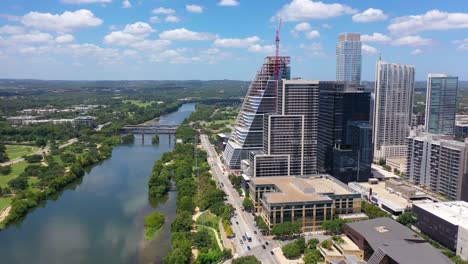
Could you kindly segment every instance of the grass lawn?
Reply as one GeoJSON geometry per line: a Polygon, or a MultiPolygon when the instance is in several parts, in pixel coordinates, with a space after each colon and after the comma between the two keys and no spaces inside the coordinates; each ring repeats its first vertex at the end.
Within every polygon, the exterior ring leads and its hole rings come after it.
{"type": "Polygon", "coordinates": [[[154,102],[153,101],[147,102],[143,102],[140,100],[125,100],[124,103],[130,103],[135,105],[139,107],[145,107],[150,105],[154,102]]]}
{"type": "Polygon", "coordinates": [[[6,145],[6,152],[8,156],[10,159],[11,160],[22,157],[23,156],[28,155],[39,150],[40,148],[34,146],[16,145],[6,145]]]}
{"type": "Polygon", "coordinates": [[[211,211],[206,211],[200,215],[196,222],[197,224],[211,227],[217,230],[219,230],[219,224],[218,226],[219,218],[215,215],[210,212],[211,211]]]}
{"type": "Polygon", "coordinates": [[[19,176],[24,170],[30,164],[25,161],[24,161],[11,165],[12,169],[12,172],[8,175],[5,176],[1,175],[0,176],[0,187],[7,187],[7,183],[11,180],[19,176]]]}
{"type": "Polygon", "coordinates": [[[5,198],[0,198],[0,211],[7,207],[11,204],[12,197],[3,197],[5,198]]]}

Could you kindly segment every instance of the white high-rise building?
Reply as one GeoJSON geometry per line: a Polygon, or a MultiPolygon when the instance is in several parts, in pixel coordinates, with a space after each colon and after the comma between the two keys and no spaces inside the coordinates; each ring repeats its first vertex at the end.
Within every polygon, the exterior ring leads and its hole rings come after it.
{"type": "Polygon", "coordinates": [[[375,91],[373,131],[374,157],[374,161],[390,158],[401,158],[406,157],[406,139],[409,135],[411,121],[414,89],[415,68],[414,66],[389,63],[379,60],[377,63],[375,87],[375,91]]]}
{"type": "Polygon", "coordinates": [[[430,133],[437,134],[454,135],[455,120],[457,104],[458,77],[450,76],[446,74],[429,74],[427,82],[426,104],[425,119],[425,130],[430,133]]]}
{"type": "Polygon", "coordinates": [[[361,78],[362,53],[361,48],[360,33],[343,33],[339,35],[339,40],[336,46],[336,80],[349,82],[360,83],[361,78]]]}

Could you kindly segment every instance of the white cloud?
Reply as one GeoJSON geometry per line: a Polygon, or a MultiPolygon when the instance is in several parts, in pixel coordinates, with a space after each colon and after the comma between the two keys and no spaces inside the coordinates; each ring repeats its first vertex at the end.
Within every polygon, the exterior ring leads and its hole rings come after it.
{"type": "Polygon", "coordinates": [[[174,14],[175,12],[175,10],[170,8],[158,7],[160,8],[153,9],[152,12],[154,14],[166,14],[166,15],[170,14],[174,14]]]}
{"type": "Polygon", "coordinates": [[[261,39],[257,36],[251,36],[253,37],[242,38],[244,39],[238,38],[220,38],[215,40],[213,44],[217,47],[228,48],[247,48],[253,45],[258,43],[261,39]]]}
{"type": "Polygon", "coordinates": [[[134,35],[141,35],[146,36],[155,31],[150,25],[144,22],[137,22],[135,23],[126,25],[123,31],[123,32],[134,35]]]}
{"type": "Polygon", "coordinates": [[[402,35],[411,34],[425,31],[446,30],[455,29],[468,28],[468,13],[450,13],[437,10],[431,10],[424,14],[399,17],[392,21],[388,28],[393,34],[402,35]]]}
{"type": "Polygon", "coordinates": [[[149,24],[142,22],[138,22],[126,25],[122,31],[114,31],[104,37],[104,43],[112,45],[120,45],[122,46],[134,44],[141,41],[145,38],[150,34],[155,31],[149,24]]]}
{"type": "Polygon", "coordinates": [[[67,35],[62,35],[55,38],[55,42],[59,43],[60,44],[73,42],[74,40],[74,36],[69,34],[65,34],[67,35]]]}
{"type": "Polygon", "coordinates": [[[197,40],[195,41],[203,40],[207,40],[214,39],[216,36],[210,33],[201,32],[197,32],[191,31],[185,28],[178,28],[180,29],[168,30],[163,32],[159,34],[159,38],[168,40],[185,41],[190,41],[197,40]]]}
{"type": "Polygon", "coordinates": [[[72,4],[82,4],[99,3],[110,3],[113,1],[111,0],[62,0],[62,2],[72,4]]]}
{"type": "Polygon", "coordinates": [[[364,42],[372,42],[385,43],[391,41],[391,38],[383,34],[374,32],[372,35],[369,35],[365,34],[361,36],[361,41],[364,42]]]}
{"type": "Polygon", "coordinates": [[[212,48],[202,51],[202,53],[207,54],[216,54],[220,52],[220,50],[216,48],[212,48]]]}
{"type": "Polygon", "coordinates": [[[86,9],[82,9],[72,12],[66,11],[62,14],[55,14],[35,12],[30,12],[23,17],[21,21],[25,26],[33,27],[44,30],[51,30],[61,32],[67,32],[75,30],[81,28],[89,27],[93,27],[101,25],[103,21],[95,16],[92,12],[86,9]]]}
{"type": "Polygon", "coordinates": [[[0,34],[20,34],[24,32],[24,28],[19,26],[6,25],[1,27],[0,28],[0,34]]]}
{"type": "Polygon", "coordinates": [[[153,51],[157,51],[162,50],[168,47],[171,43],[171,41],[167,40],[141,40],[143,41],[136,42],[131,44],[131,46],[137,49],[144,50],[153,51]]]}
{"type": "Polygon", "coordinates": [[[47,33],[39,32],[33,32],[31,33],[14,35],[9,38],[8,40],[14,43],[45,43],[50,42],[53,40],[53,36],[47,33]]]}
{"type": "Polygon", "coordinates": [[[218,2],[218,5],[223,6],[235,6],[239,5],[239,2],[236,0],[222,0],[218,2]]]}
{"type": "Polygon", "coordinates": [[[157,16],[152,16],[152,18],[151,16],[149,20],[151,24],[152,23],[155,24],[160,22],[161,21],[159,17],[157,16]]]}
{"type": "Polygon", "coordinates": [[[466,38],[462,40],[456,40],[452,41],[453,44],[457,44],[458,45],[457,48],[459,50],[468,50],[468,38],[466,38]]]}
{"type": "Polygon", "coordinates": [[[365,23],[381,21],[387,20],[388,16],[383,11],[379,9],[370,8],[361,13],[358,13],[352,16],[352,20],[355,22],[360,23],[365,23]]]}
{"type": "Polygon", "coordinates": [[[127,50],[124,50],[122,54],[125,56],[134,57],[138,55],[139,54],[138,51],[129,49],[125,49],[127,50]]]}
{"type": "Polygon", "coordinates": [[[420,49],[416,49],[412,51],[411,54],[414,55],[418,55],[423,53],[424,52],[420,49]]]}
{"type": "Polygon", "coordinates": [[[434,44],[432,43],[434,42],[430,39],[424,38],[420,36],[414,35],[410,35],[412,36],[407,36],[399,38],[394,40],[391,44],[395,46],[426,46],[434,44]]]}
{"type": "Polygon", "coordinates": [[[186,5],[185,7],[187,11],[195,13],[202,13],[204,9],[204,7],[197,5],[193,4],[191,5],[186,5]]]}
{"type": "Polygon", "coordinates": [[[257,53],[266,53],[273,54],[275,51],[275,46],[273,45],[267,45],[263,46],[259,44],[255,44],[248,47],[248,51],[250,52],[257,53]]]}
{"type": "Polygon", "coordinates": [[[457,47],[457,49],[462,50],[468,50],[468,43],[464,43],[460,45],[457,47]]]}
{"type": "Polygon", "coordinates": [[[311,39],[320,37],[320,32],[316,30],[311,30],[313,31],[308,32],[305,34],[306,38],[311,39]]]}
{"type": "Polygon", "coordinates": [[[292,0],[292,2],[283,6],[277,13],[275,17],[281,17],[285,21],[294,21],[316,19],[324,19],[328,18],[335,17],[347,14],[353,14],[358,11],[346,5],[335,3],[329,4],[318,1],[306,0],[292,0]]]}
{"type": "Polygon", "coordinates": [[[300,43],[299,48],[313,51],[319,51],[323,50],[323,46],[319,43],[318,42],[314,42],[309,45],[301,44],[300,43]]]}
{"type": "Polygon", "coordinates": [[[122,5],[123,8],[131,8],[132,6],[131,2],[128,0],[123,0],[122,5]]]}
{"type": "Polygon", "coordinates": [[[174,15],[168,15],[165,19],[166,22],[175,23],[181,22],[180,21],[179,17],[178,17],[174,15]]]}
{"type": "Polygon", "coordinates": [[[310,24],[306,22],[303,22],[298,24],[294,27],[295,32],[296,31],[308,31],[312,29],[311,25],[310,24]]]}
{"type": "Polygon", "coordinates": [[[325,23],[321,25],[323,26],[321,27],[328,29],[332,28],[332,25],[325,23]]]}
{"type": "Polygon", "coordinates": [[[366,54],[371,55],[379,53],[378,49],[377,49],[374,47],[364,44],[363,43],[361,50],[362,48],[363,53],[366,54]]]}

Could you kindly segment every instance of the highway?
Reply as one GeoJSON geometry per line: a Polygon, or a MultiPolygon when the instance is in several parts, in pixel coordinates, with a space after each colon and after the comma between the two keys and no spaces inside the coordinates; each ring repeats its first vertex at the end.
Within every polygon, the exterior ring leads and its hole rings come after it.
{"type": "Polygon", "coordinates": [[[250,213],[242,211],[242,205],[243,199],[233,187],[228,178],[228,173],[224,172],[222,163],[214,148],[210,142],[207,135],[202,134],[200,137],[203,148],[208,152],[208,161],[211,167],[211,170],[216,181],[222,183],[223,189],[227,195],[227,202],[231,204],[235,209],[235,215],[232,219],[232,227],[235,234],[235,237],[231,239],[236,250],[233,253],[234,258],[249,255],[254,255],[263,263],[279,263],[275,256],[271,255],[270,251],[279,246],[277,242],[269,239],[261,235],[261,232],[255,226],[254,216],[250,213]],[[242,237],[247,231],[252,237],[252,242],[244,241],[243,242],[242,237]],[[264,244],[268,240],[269,245],[264,244]],[[262,248],[262,243],[265,247],[265,249],[262,248]],[[252,249],[248,250],[247,246],[248,246],[252,249]]]}

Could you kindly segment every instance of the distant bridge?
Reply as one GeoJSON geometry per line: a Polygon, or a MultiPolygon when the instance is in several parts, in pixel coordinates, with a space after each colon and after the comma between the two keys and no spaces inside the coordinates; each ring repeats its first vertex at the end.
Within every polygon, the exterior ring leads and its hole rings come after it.
{"type": "Polygon", "coordinates": [[[178,125],[169,125],[154,124],[150,125],[129,125],[122,128],[123,133],[142,134],[175,134],[178,127],[178,125]]]}

